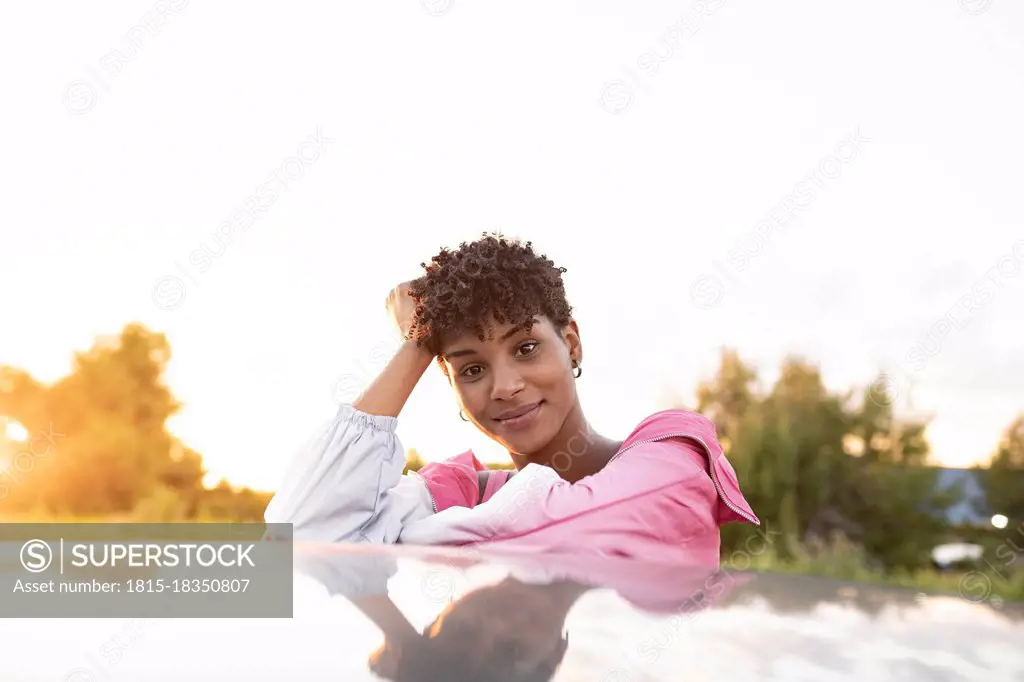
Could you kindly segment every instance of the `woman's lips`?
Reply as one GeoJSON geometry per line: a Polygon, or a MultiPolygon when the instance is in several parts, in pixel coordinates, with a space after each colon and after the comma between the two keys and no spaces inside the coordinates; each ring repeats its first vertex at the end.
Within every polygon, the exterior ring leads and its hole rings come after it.
{"type": "Polygon", "coordinates": [[[531,424],[536,418],[544,401],[539,401],[533,408],[521,415],[512,418],[497,420],[503,427],[514,430],[525,428],[531,424]]]}

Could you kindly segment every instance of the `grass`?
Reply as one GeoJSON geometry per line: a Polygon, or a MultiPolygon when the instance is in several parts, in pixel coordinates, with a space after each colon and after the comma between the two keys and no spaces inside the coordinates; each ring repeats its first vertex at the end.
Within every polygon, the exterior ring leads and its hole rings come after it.
{"type": "Polygon", "coordinates": [[[942,572],[931,569],[914,571],[898,570],[886,572],[869,568],[862,551],[853,544],[840,540],[827,547],[808,548],[804,547],[797,548],[793,557],[783,557],[772,547],[756,555],[745,554],[737,555],[736,560],[726,557],[723,561],[723,567],[757,571],[807,575],[840,580],[913,588],[927,593],[952,594],[973,602],[981,602],[996,596],[1008,601],[1024,601],[1024,571],[1014,569],[1010,566],[997,567],[982,564],[976,567],[942,572]]]}

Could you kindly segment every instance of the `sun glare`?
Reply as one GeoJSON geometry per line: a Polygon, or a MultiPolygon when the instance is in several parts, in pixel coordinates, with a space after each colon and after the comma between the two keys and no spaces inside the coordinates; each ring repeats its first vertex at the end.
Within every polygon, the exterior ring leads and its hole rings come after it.
{"type": "Polygon", "coordinates": [[[0,418],[0,422],[4,425],[6,439],[10,441],[23,442],[28,439],[29,434],[25,427],[18,422],[8,418],[0,418]]]}

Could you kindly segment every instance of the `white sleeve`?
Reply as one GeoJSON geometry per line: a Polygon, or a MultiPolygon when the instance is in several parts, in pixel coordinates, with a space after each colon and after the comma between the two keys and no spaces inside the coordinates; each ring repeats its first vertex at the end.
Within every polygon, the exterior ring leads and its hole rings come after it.
{"type": "Polygon", "coordinates": [[[395,543],[404,525],[430,515],[433,509],[426,483],[418,476],[402,474],[406,461],[406,453],[395,433],[397,418],[366,414],[346,404],[340,407],[335,419],[319,430],[295,455],[264,514],[266,523],[292,523],[294,541],[327,542],[395,543]]]}
{"type": "Polygon", "coordinates": [[[351,599],[363,597],[388,594],[388,581],[397,571],[397,558],[387,554],[308,551],[298,550],[294,554],[295,565],[299,572],[322,585],[331,596],[341,595],[351,599]]]}

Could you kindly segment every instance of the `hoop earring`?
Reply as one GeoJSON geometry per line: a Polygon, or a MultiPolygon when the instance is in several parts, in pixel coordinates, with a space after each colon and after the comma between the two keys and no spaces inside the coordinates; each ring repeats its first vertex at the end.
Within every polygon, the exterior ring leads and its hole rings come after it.
{"type": "Polygon", "coordinates": [[[582,367],[580,362],[574,362],[573,365],[574,370],[573,376],[578,379],[582,374],[582,367]]]}
{"type": "Polygon", "coordinates": [[[461,409],[459,412],[459,413],[460,418],[464,421],[467,422],[471,421],[465,417],[461,409]]]}

